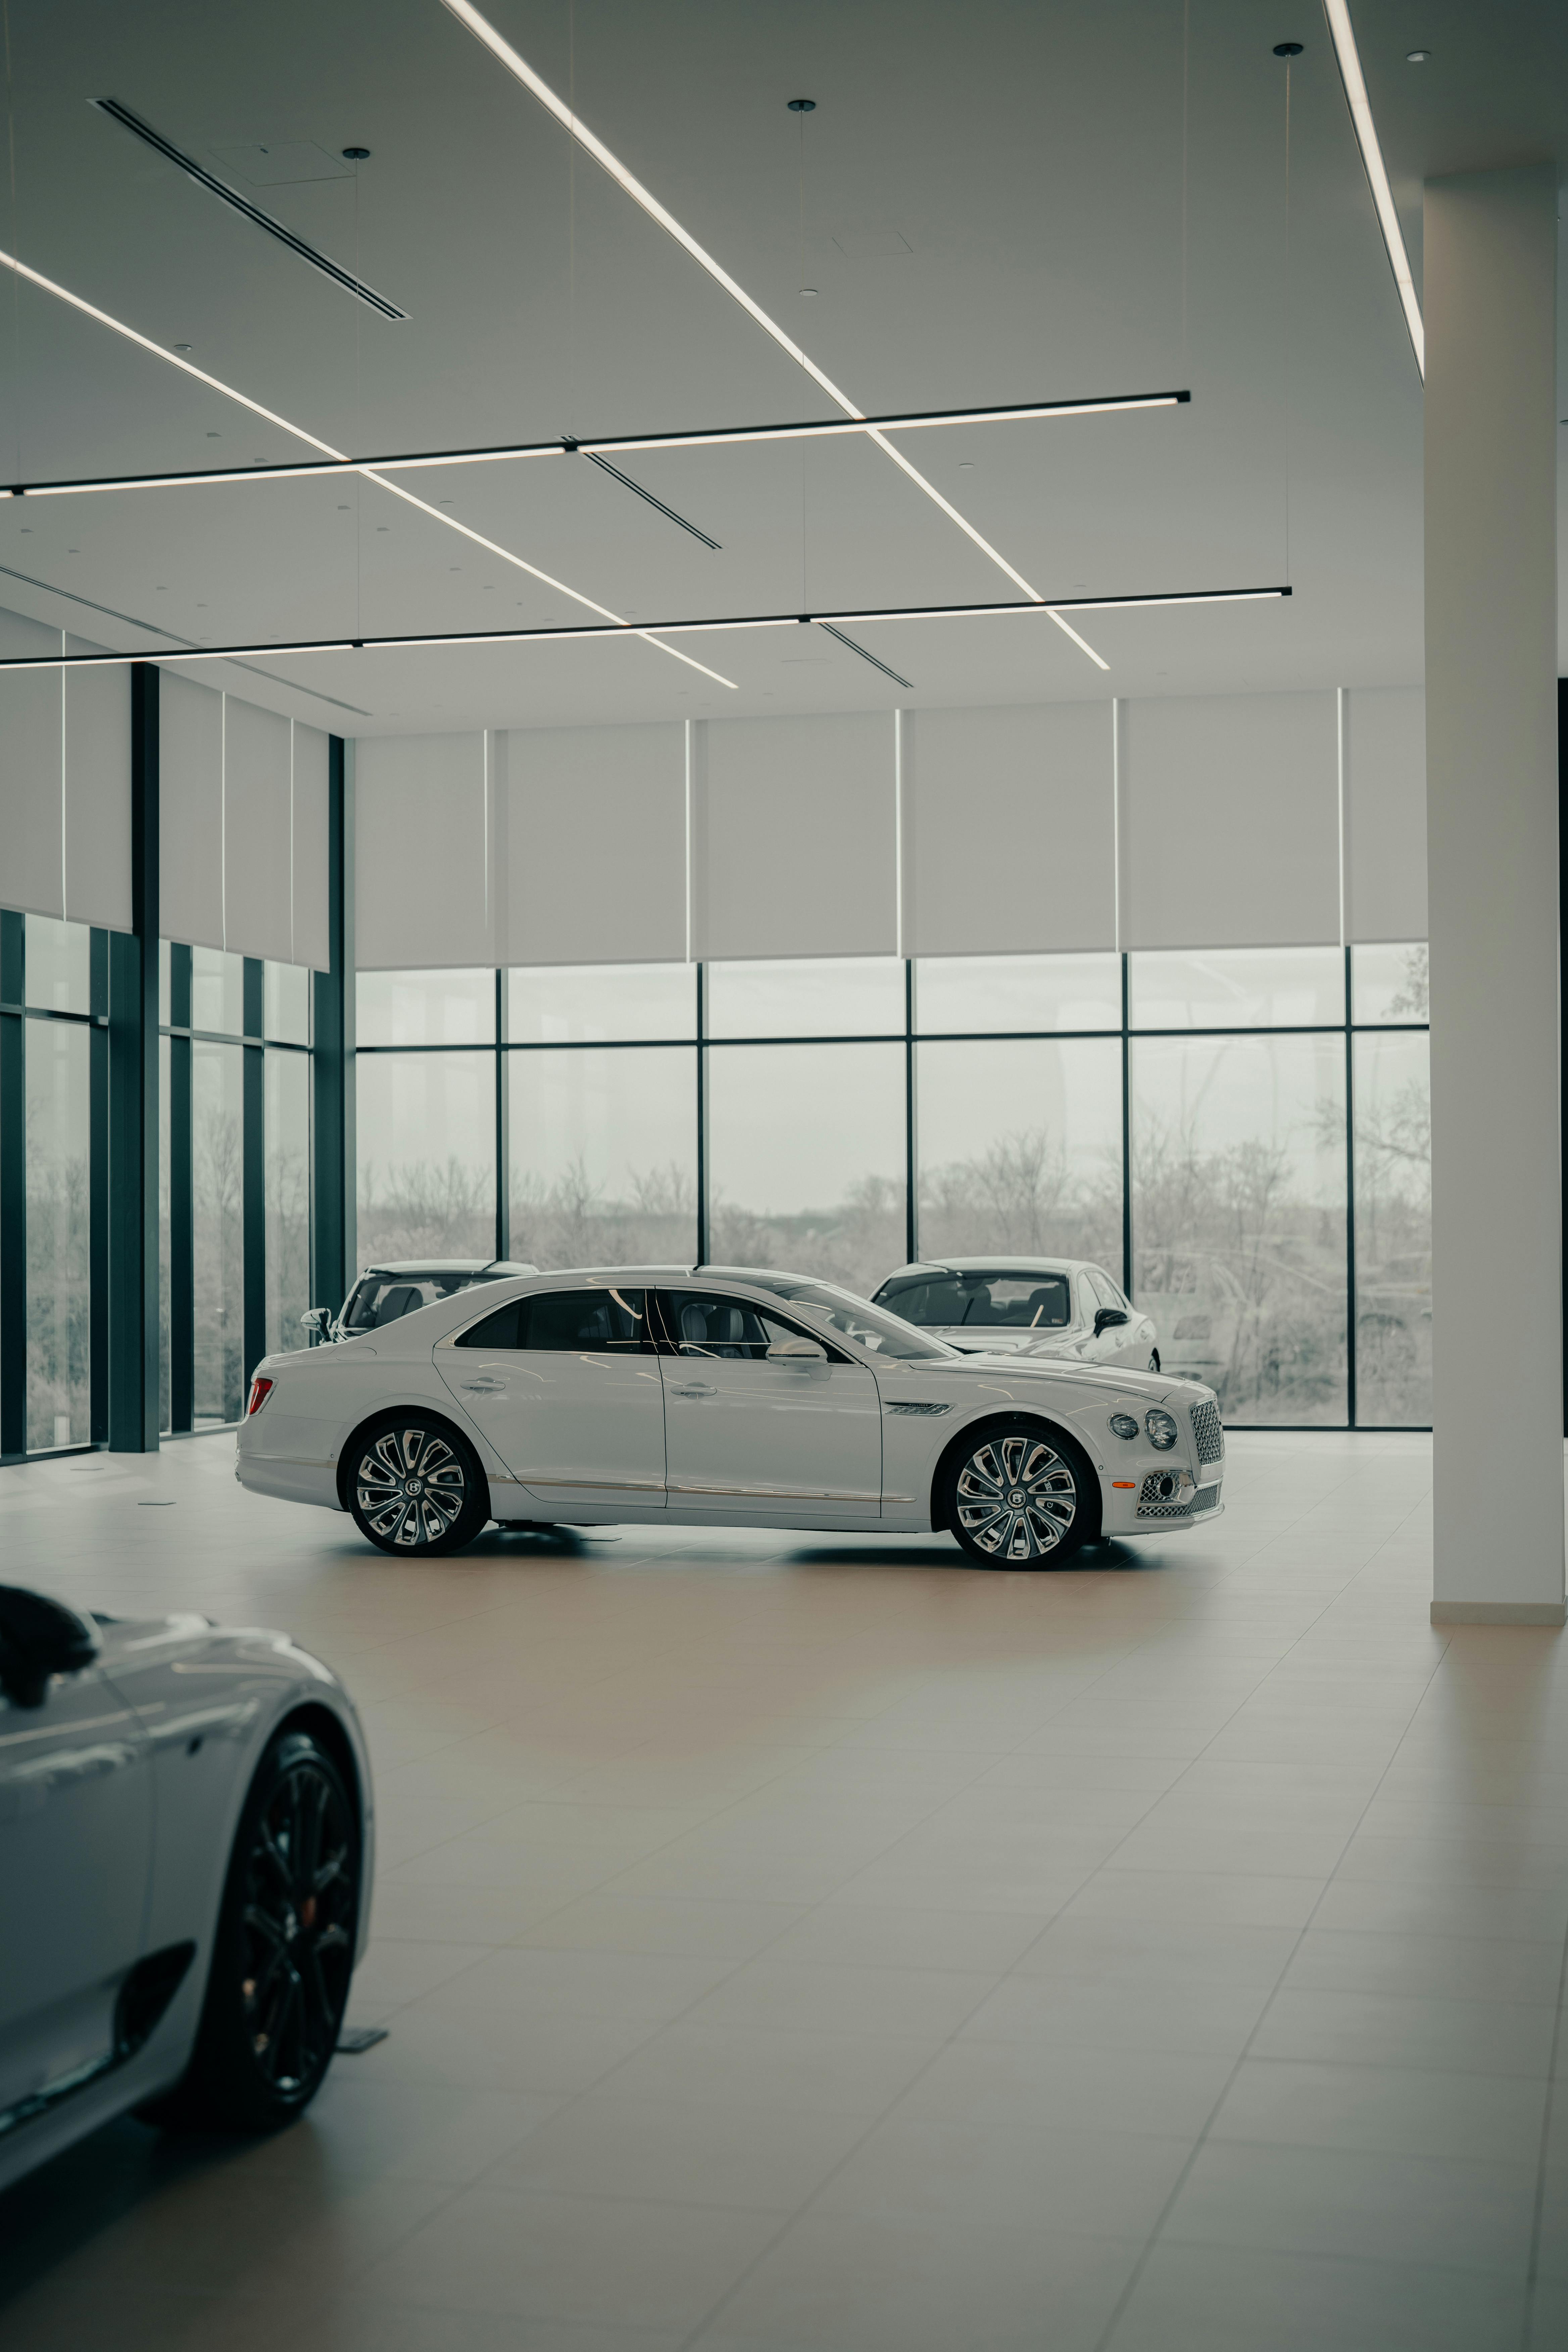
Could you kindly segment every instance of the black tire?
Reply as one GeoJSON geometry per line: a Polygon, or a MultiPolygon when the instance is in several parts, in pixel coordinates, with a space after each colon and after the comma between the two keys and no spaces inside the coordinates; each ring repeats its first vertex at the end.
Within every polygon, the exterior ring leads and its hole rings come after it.
{"type": "Polygon", "coordinates": [[[401,1558],[424,1558],[451,1553],[473,1540],[491,1516],[488,1483],[473,1450],[453,1427],[438,1416],[411,1410],[380,1415],[356,1433],[347,1455],[343,1496],[361,1533],[378,1549],[401,1558]]]}
{"type": "Polygon", "coordinates": [[[319,2090],[337,2044],[353,1968],[362,1891],[362,1836],[357,1808],[331,1756],[309,1731],[286,1729],[270,1742],[255,1776],[236,1835],[214,1945],[203,2013],[190,2069],[162,2119],[255,2132],[279,2129],[304,2111],[319,2090]]]}
{"type": "Polygon", "coordinates": [[[967,1433],[942,1466],[937,1509],[963,1551],[980,1565],[1016,1570],[1040,1570],[1062,1565],[1100,1533],[1099,1484],[1085,1454],[1069,1437],[1020,1414],[982,1423],[967,1433]]]}

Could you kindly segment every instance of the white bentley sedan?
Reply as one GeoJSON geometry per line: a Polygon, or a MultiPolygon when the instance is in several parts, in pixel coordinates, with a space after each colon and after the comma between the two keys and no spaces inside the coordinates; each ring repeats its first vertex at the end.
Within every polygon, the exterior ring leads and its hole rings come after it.
{"type": "Polygon", "coordinates": [[[887,1277],[873,1300],[964,1351],[1068,1355],[1089,1362],[1161,1370],[1158,1334],[1153,1321],[1132,1304],[1100,1265],[1073,1259],[992,1255],[946,1258],[907,1265],[887,1277]]]}
{"type": "Polygon", "coordinates": [[[280,1633],[217,1627],[203,1616],[131,1621],[84,1612],[47,1594],[0,1585],[0,2189],[129,2107],[157,2120],[257,2130],[285,2125],[310,2105],[335,2051],[351,1979],[369,1930],[373,1804],[367,1759],[356,1711],[335,1675],[280,1633]]]}
{"type": "Polygon", "coordinates": [[[395,1556],[445,1554],[470,1541],[485,1525],[721,1524],[842,1531],[950,1531],[971,1559],[994,1568],[1055,1565],[1097,1537],[1163,1532],[1219,1510],[1225,1445],[1215,1392],[1195,1383],[1076,1360],[966,1353],[827,1282],[781,1272],[706,1267],[573,1271],[491,1283],[425,1307],[338,1347],[269,1357],[258,1367],[238,1436],[237,1478],[252,1491],[349,1512],[367,1539],[395,1556]]]}

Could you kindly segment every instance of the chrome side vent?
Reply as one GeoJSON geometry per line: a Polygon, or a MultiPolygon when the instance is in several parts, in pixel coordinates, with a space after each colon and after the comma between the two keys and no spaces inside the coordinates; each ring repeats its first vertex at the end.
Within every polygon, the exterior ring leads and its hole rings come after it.
{"type": "Polygon", "coordinates": [[[177,147],[118,100],[104,98],[89,101],[190,178],[294,252],[297,256],[387,319],[400,321],[410,315],[351,274],[177,147]]]}

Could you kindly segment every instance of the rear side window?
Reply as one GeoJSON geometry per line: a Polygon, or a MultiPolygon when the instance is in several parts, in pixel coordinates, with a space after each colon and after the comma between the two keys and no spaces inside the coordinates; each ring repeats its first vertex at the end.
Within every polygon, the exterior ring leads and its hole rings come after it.
{"type": "Polygon", "coordinates": [[[384,1327],[417,1309],[447,1297],[468,1286],[473,1278],[468,1272],[445,1271],[414,1274],[366,1276],[353,1293],[343,1318],[344,1328],[358,1332],[384,1327]]]}
{"type": "Polygon", "coordinates": [[[1009,1272],[937,1276],[901,1286],[887,1286],[877,1301],[906,1320],[926,1328],[1062,1329],[1070,1322],[1069,1286],[1067,1276],[1053,1273],[1022,1274],[1009,1272]]]}
{"type": "Polygon", "coordinates": [[[640,1352],[652,1347],[647,1332],[646,1293],[639,1289],[597,1289],[531,1294],[510,1302],[458,1337],[456,1345],[489,1350],[514,1349],[552,1352],[640,1352]]]}

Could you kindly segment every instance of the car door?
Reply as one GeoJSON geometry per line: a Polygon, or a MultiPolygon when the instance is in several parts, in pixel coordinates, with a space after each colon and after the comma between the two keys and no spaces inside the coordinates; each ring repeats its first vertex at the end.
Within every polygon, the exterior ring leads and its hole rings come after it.
{"type": "Polygon", "coordinates": [[[34,1705],[0,1693],[0,2116],[112,2058],[115,2043],[115,2005],[121,1981],[141,1955],[150,1870],[153,1803],[148,1747],[135,1715],[100,1663],[48,1679],[34,1705]]]}
{"type": "Polygon", "coordinates": [[[665,1497],[665,1407],[658,1357],[648,1326],[647,1292],[601,1284],[524,1294],[437,1346],[435,1360],[443,1380],[518,1480],[541,1505],[603,1507],[618,1503],[662,1507],[665,1497]]]}
{"type": "Polygon", "coordinates": [[[810,1330],[750,1301],[717,1292],[682,1287],[658,1294],[668,1353],[664,1356],[668,1485],[670,1505],[722,1517],[755,1514],[791,1523],[791,1513],[879,1513],[881,1485],[880,1403],[874,1375],[810,1330]],[[826,1349],[821,1357],[769,1360],[769,1346],[803,1338],[826,1349]]]}

